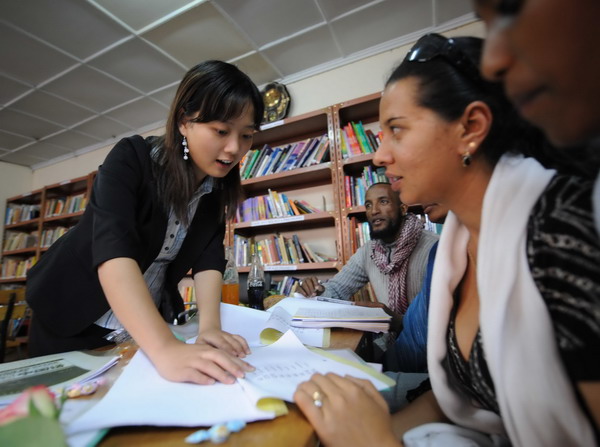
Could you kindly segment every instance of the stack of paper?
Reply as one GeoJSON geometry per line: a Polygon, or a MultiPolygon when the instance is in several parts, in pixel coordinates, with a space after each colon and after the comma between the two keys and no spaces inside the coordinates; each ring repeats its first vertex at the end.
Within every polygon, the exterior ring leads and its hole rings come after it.
{"type": "Polygon", "coordinates": [[[286,408],[281,400],[292,401],[294,392],[300,383],[310,379],[312,374],[334,372],[342,376],[349,375],[368,380],[380,391],[394,384],[391,379],[360,363],[349,362],[320,350],[312,351],[306,348],[292,332],[288,331],[276,343],[260,348],[254,347],[251,354],[244,359],[257,369],[231,385],[218,384],[203,386],[187,383],[174,383],[162,378],[142,351],[137,352],[116,382],[101,401],[67,426],[66,431],[68,435],[110,427],[132,425],[181,426],[206,426],[234,419],[240,419],[248,422],[273,418],[285,412],[286,408]]]}
{"type": "Polygon", "coordinates": [[[292,318],[291,326],[306,328],[321,328],[340,327],[375,332],[388,332],[391,318],[383,309],[357,306],[346,306],[344,307],[335,309],[303,308],[298,309],[292,318]]]}

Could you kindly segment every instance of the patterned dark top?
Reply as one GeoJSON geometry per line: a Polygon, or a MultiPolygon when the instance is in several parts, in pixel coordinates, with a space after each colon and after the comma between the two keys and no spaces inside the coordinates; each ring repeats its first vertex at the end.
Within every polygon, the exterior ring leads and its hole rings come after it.
{"type": "MultiPolygon", "coordinates": [[[[546,304],[554,327],[556,340],[560,354],[571,382],[600,380],[600,278],[600,239],[595,229],[591,207],[592,182],[565,176],[555,176],[536,204],[528,223],[527,253],[532,276],[546,304]]],[[[456,297],[447,333],[448,352],[443,362],[444,367],[452,384],[471,398],[482,408],[500,414],[493,383],[488,369],[480,330],[476,335],[468,362],[463,358],[457,346],[454,327],[456,316],[457,301],[456,297]]],[[[593,427],[595,427],[588,410],[584,408],[593,427]]],[[[595,433],[598,440],[598,427],[595,433]]]]}

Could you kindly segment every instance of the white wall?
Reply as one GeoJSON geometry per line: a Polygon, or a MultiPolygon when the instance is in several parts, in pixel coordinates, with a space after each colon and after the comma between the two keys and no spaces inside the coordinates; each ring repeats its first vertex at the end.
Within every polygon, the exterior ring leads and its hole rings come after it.
{"type": "Polygon", "coordinates": [[[30,168],[4,162],[0,162],[0,243],[2,242],[1,235],[3,234],[5,214],[5,205],[8,198],[16,196],[28,192],[32,190],[32,180],[33,174],[30,168]]]}
{"type": "MultiPolygon", "coordinates": [[[[395,66],[401,61],[412,44],[410,44],[325,72],[303,80],[286,85],[291,97],[291,102],[289,116],[295,116],[366,95],[381,91],[387,78],[395,66]]],[[[55,164],[34,171],[30,186],[25,190],[33,190],[50,184],[85,175],[97,169],[102,162],[114,143],[107,146],[55,164]]],[[[471,23],[444,33],[449,36],[467,35],[484,37],[484,29],[481,21],[471,23]]],[[[147,135],[159,135],[165,130],[161,128],[154,131],[148,132],[147,135]]],[[[0,176],[0,187],[4,185],[4,176],[0,176]]]]}

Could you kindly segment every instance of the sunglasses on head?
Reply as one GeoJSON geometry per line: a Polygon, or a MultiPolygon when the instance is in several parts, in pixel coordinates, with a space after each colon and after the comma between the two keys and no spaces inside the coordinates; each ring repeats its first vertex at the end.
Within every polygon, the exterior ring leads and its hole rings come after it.
{"type": "Polygon", "coordinates": [[[438,57],[445,60],[471,80],[477,82],[483,82],[478,68],[458,46],[455,40],[451,38],[447,38],[439,34],[431,33],[423,36],[418,40],[405,57],[404,61],[413,62],[427,62],[438,57]]]}

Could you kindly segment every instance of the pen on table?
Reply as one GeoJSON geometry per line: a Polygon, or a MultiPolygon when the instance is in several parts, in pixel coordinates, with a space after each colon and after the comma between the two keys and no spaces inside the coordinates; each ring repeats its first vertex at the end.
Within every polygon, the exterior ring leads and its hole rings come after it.
{"type": "Polygon", "coordinates": [[[348,305],[352,305],[356,304],[353,301],[337,299],[333,298],[318,296],[317,295],[316,300],[321,301],[333,303],[348,305]]]}

